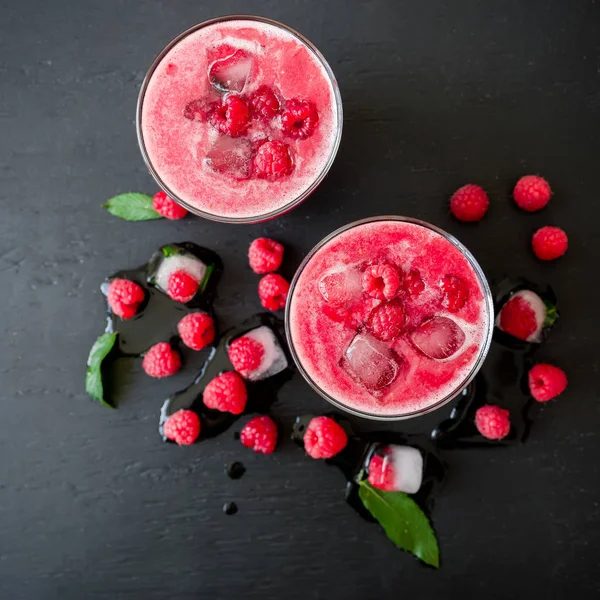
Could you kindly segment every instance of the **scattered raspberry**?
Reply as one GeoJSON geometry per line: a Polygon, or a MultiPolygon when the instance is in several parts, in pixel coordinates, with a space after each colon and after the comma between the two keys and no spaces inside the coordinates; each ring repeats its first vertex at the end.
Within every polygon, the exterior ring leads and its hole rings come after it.
{"type": "Polygon", "coordinates": [[[268,86],[262,85],[253,93],[250,99],[250,105],[254,114],[266,120],[270,120],[279,113],[280,107],[280,102],[272,89],[268,86]]]}
{"type": "Polygon", "coordinates": [[[558,396],[566,389],[568,381],[565,372],[561,369],[549,364],[541,363],[536,365],[529,371],[528,380],[530,392],[534,399],[540,402],[545,402],[558,396]]]}
{"type": "Polygon", "coordinates": [[[228,352],[229,359],[235,370],[243,377],[247,377],[253,371],[259,368],[263,359],[265,352],[263,345],[254,339],[249,337],[243,336],[235,340],[229,345],[228,352]]]}
{"type": "Polygon", "coordinates": [[[124,319],[130,319],[136,314],[139,306],[144,300],[145,296],[143,288],[136,283],[130,280],[117,278],[112,280],[109,284],[107,296],[108,303],[113,313],[124,319]]]}
{"type": "Polygon", "coordinates": [[[450,209],[453,215],[461,221],[468,222],[473,222],[481,220],[488,210],[489,202],[487,194],[480,186],[472,184],[468,184],[459,188],[452,196],[450,200],[450,209]]]}
{"type": "Polygon", "coordinates": [[[235,137],[242,135],[246,132],[250,123],[249,109],[245,102],[237,95],[229,95],[217,106],[210,116],[210,121],[213,126],[222,133],[235,137]]]}
{"type": "Polygon", "coordinates": [[[445,275],[440,283],[440,287],[442,291],[442,306],[452,312],[456,312],[462,308],[468,299],[469,293],[466,282],[460,278],[454,275],[445,275]]]}
{"type": "Polygon", "coordinates": [[[259,178],[271,180],[279,179],[289,174],[293,169],[293,162],[288,145],[279,141],[272,140],[264,142],[258,149],[253,161],[254,171],[259,178]]]}
{"type": "Polygon", "coordinates": [[[475,418],[475,424],[480,434],[488,439],[495,440],[500,440],[506,437],[510,430],[510,424],[509,411],[494,405],[486,405],[481,407],[476,411],[475,418]]]}
{"type": "Polygon", "coordinates": [[[181,367],[181,362],[180,357],[177,351],[173,350],[170,344],[166,342],[162,342],[154,345],[145,353],[142,364],[143,369],[149,376],[157,378],[162,378],[170,376],[176,373],[181,367]]]}
{"type": "Polygon", "coordinates": [[[558,227],[546,226],[537,230],[533,236],[532,241],[532,247],[535,254],[540,260],[553,260],[565,254],[568,247],[568,238],[566,233],[558,227]]]}
{"type": "Polygon", "coordinates": [[[183,270],[177,270],[170,275],[168,281],[168,295],[174,300],[183,303],[187,303],[194,297],[198,290],[199,282],[187,272],[183,270]]]}
{"type": "Polygon", "coordinates": [[[425,285],[420,275],[419,270],[415,269],[411,269],[408,273],[403,276],[402,283],[402,290],[406,292],[409,297],[416,297],[425,289],[425,285]]]}
{"type": "Polygon", "coordinates": [[[183,317],[179,322],[177,327],[179,335],[183,343],[188,347],[194,350],[199,351],[214,341],[215,334],[215,330],[213,318],[205,312],[194,312],[183,317]]]}
{"type": "Polygon", "coordinates": [[[362,285],[363,291],[372,297],[380,300],[387,299],[392,299],[397,293],[401,284],[401,278],[399,273],[396,268],[388,264],[378,264],[368,267],[364,272],[362,278],[362,285]]]}
{"type": "Polygon", "coordinates": [[[205,99],[196,99],[187,104],[184,109],[184,117],[190,120],[202,122],[207,122],[210,118],[217,106],[217,102],[210,102],[205,99]]]}
{"type": "Polygon", "coordinates": [[[526,341],[538,330],[538,324],[535,312],[524,298],[519,296],[515,296],[508,301],[503,307],[500,313],[500,328],[505,332],[521,340],[526,341]]]}
{"type": "Polygon", "coordinates": [[[289,284],[281,275],[271,273],[262,277],[259,283],[258,292],[261,304],[267,310],[275,311],[284,308],[289,290],[289,284]]]}
{"type": "Polygon", "coordinates": [[[260,416],[252,419],[244,426],[240,434],[240,441],[245,447],[252,448],[256,453],[271,454],[274,450],[276,445],[278,432],[276,425],[270,417],[266,416],[260,416]]]}
{"type": "Polygon", "coordinates": [[[396,338],[404,329],[406,319],[405,312],[402,306],[398,301],[382,304],[371,312],[368,321],[368,327],[375,337],[382,341],[389,341],[396,338]]]}
{"type": "Polygon", "coordinates": [[[284,250],[283,245],[276,241],[268,238],[258,238],[251,243],[248,254],[250,267],[257,274],[263,274],[275,271],[281,266],[284,250]]]}
{"type": "Polygon", "coordinates": [[[154,195],[152,203],[154,210],[159,213],[163,217],[172,220],[178,220],[183,218],[188,214],[187,210],[178,204],[163,191],[159,191],[154,195]]]}
{"type": "Polygon", "coordinates": [[[320,416],[312,419],[305,431],[303,439],[306,452],[313,458],[317,459],[324,458],[331,458],[340,452],[346,447],[348,440],[345,430],[335,421],[328,417],[320,416]]]}
{"type": "Polygon", "coordinates": [[[395,475],[392,461],[384,456],[375,453],[370,460],[368,467],[368,480],[372,486],[385,491],[395,491],[395,475]]]}
{"type": "Polygon", "coordinates": [[[541,177],[533,175],[529,175],[521,178],[517,183],[513,191],[513,197],[518,206],[524,210],[529,212],[533,212],[544,208],[550,200],[551,194],[551,189],[547,181],[541,177]]]}
{"type": "Polygon", "coordinates": [[[244,411],[247,400],[247,393],[245,383],[238,374],[234,372],[226,372],[212,379],[206,387],[203,393],[203,402],[208,408],[238,415],[244,411]]]}
{"type": "Polygon", "coordinates": [[[200,420],[197,414],[190,410],[182,410],[176,412],[168,418],[164,425],[163,431],[166,438],[175,442],[179,445],[190,445],[194,443],[200,434],[201,425],[200,420]]]}
{"type": "Polygon", "coordinates": [[[318,123],[318,114],[315,105],[311,102],[305,100],[295,99],[291,99],[286,103],[286,107],[281,117],[282,128],[285,134],[292,138],[305,139],[311,136],[318,123]]]}

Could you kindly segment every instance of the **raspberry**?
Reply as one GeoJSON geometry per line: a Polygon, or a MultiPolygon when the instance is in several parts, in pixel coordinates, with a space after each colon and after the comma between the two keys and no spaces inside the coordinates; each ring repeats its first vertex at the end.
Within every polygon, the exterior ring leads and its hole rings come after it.
{"type": "Polygon", "coordinates": [[[505,332],[521,340],[526,341],[538,330],[538,324],[535,312],[524,298],[519,296],[515,296],[508,301],[503,307],[500,313],[500,328],[505,332]]]}
{"type": "Polygon", "coordinates": [[[210,117],[210,121],[213,126],[222,133],[228,134],[232,137],[237,137],[244,134],[247,130],[250,123],[249,109],[245,102],[237,95],[229,95],[219,104],[215,108],[210,117]]]}
{"type": "Polygon", "coordinates": [[[395,491],[395,474],[392,462],[390,459],[375,453],[369,461],[368,470],[368,480],[372,486],[387,491],[395,491]]]}
{"type": "Polygon", "coordinates": [[[248,254],[250,267],[257,274],[263,274],[275,271],[279,268],[282,262],[284,249],[282,244],[274,240],[267,238],[258,238],[251,243],[248,254]]]}
{"type": "Polygon", "coordinates": [[[238,415],[244,411],[247,400],[247,393],[245,383],[238,374],[234,372],[226,372],[212,379],[206,387],[203,393],[203,402],[208,408],[238,415]]]}
{"type": "Polygon", "coordinates": [[[468,184],[459,188],[452,196],[450,200],[450,209],[453,215],[461,221],[468,222],[473,222],[481,220],[488,210],[489,202],[486,192],[479,186],[472,184],[468,184]]]}
{"type": "Polygon", "coordinates": [[[136,283],[126,279],[113,279],[109,284],[107,296],[107,300],[113,313],[124,319],[130,319],[136,314],[139,306],[144,300],[145,296],[143,288],[136,283]]]}
{"type": "Polygon", "coordinates": [[[281,116],[281,121],[283,132],[291,138],[305,139],[311,136],[318,123],[318,114],[315,105],[311,102],[305,100],[295,99],[291,99],[286,103],[286,107],[281,116]]]}
{"type": "Polygon", "coordinates": [[[278,432],[276,425],[270,417],[266,416],[260,416],[252,419],[244,426],[240,434],[240,441],[245,447],[252,448],[256,453],[271,454],[274,450],[276,445],[278,432]]]}
{"type": "Polygon", "coordinates": [[[541,177],[533,175],[529,175],[521,178],[517,183],[513,191],[513,197],[518,206],[524,210],[529,212],[533,212],[544,208],[549,202],[551,195],[551,189],[547,181],[541,177]]]}
{"type": "Polygon", "coordinates": [[[397,337],[403,331],[406,320],[405,312],[402,306],[399,302],[389,302],[381,305],[373,310],[368,319],[368,327],[375,337],[382,341],[389,341],[397,337]]]}
{"type": "Polygon", "coordinates": [[[442,306],[452,312],[456,312],[462,308],[468,299],[469,293],[466,282],[460,278],[454,275],[445,275],[440,283],[440,287],[442,291],[442,306]]]}
{"type": "Polygon", "coordinates": [[[265,353],[263,345],[254,339],[249,337],[243,336],[235,340],[229,345],[228,352],[229,359],[235,369],[242,377],[246,377],[260,366],[265,353]]]}
{"type": "Polygon", "coordinates": [[[249,102],[253,112],[253,114],[261,117],[266,120],[272,119],[280,111],[280,102],[272,89],[266,85],[262,85],[252,94],[249,102]]]}
{"type": "Polygon", "coordinates": [[[158,212],[161,216],[170,220],[176,220],[184,218],[188,214],[187,210],[178,204],[163,191],[158,191],[153,198],[152,204],[155,211],[158,212]]]}
{"type": "Polygon", "coordinates": [[[546,226],[537,230],[533,236],[532,241],[532,247],[535,254],[540,260],[553,260],[565,254],[568,247],[568,238],[566,233],[561,229],[557,227],[546,226]]]}
{"type": "Polygon", "coordinates": [[[362,288],[365,293],[372,297],[380,300],[393,298],[397,293],[401,284],[401,278],[399,273],[393,266],[386,264],[379,264],[368,267],[363,274],[362,279],[362,288]]]}
{"type": "Polygon", "coordinates": [[[535,365],[529,372],[528,381],[530,392],[534,399],[540,402],[545,402],[558,396],[566,389],[568,381],[565,372],[561,369],[549,364],[541,363],[535,365]]]}
{"type": "Polygon", "coordinates": [[[175,442],[179,445],[190,445],[194,443],[200,434],[201,426],[200,420],[197,414],[190,410],[182,410],[176,412],[168,418],[164,425],[163,431],[166,438],[175,442]]]}
{"type": "Polygon", "coordinates": [[[510,430],[510,424],[509,411],[501,408],[495,405],[486,405],[481,407],[476,411],[475,418],[475,424],[480,434],[486,438],[492,440],[500,440],[506,437],[510,430]]]}
{"type": "Polygon", "coordinates": [[[303,437],[304,444],[306,452],[313,458],[317,459],[324,458],[331,458],[343,450],[346,446],[348,441],[348,437],[344,429],[335,421],[328,417],[320,416],[312,419],[307,427],[303,437]]]}
{"type": "Polygon", "coordinates": [[[179,322],[177,326],[179,335],[183,343],[188,347],[194,350],[199,351],[214,341],[215,333],[214,321],[211,316],[203,312],[194,312],[183,317],[179,322]]]}
{"type": "Polygon", "coordinates": [[[293,169],[293,164],[288,145],[279,141],[265,141],[258,149],[253,161],[254,171],[259,178],[271,180],[279,179],[289,174],[293,169]]]}
{"type": "Polygon", "coordinates": [[[216,107],[217,103],[209,101],[205,99],[196,99],[187,104],[184,109],[184,118],[201,122],[207,122],[210,118],[216,107]]]}
{"type": "Polygon", "coordinates": [[[284,308],[289,290],[289,284],[281,275],[271,273],[262,277],[259,283],[258,292],[261,304],[267,310],[275,311],[284,308]]]}
{"type": "Polygon", "coordinates": [[[415,297],[419,295],[424,289],[425,285],[420,275],[419,270],[415,269],[411,269],[408,273],[403,276],[402,285],[402,290],[406,292],[409,297],[415,297]]]}
{"type": "Polygon", "coordinates": [[[170,344],[166,342],[162,342],[154,345],[145,353],[142,364],[143,369],[149,376],[157,378],[162,378],[170,376],[176,373],[181,367],[181,362],[180,357],[177,351],[173,350],[170,344]]]}
{"type": "Polygon", "coordinates": [[[183,303],[189,302],[195,295],[198,290],[199,282],[192,276],[184,270],[177,270],[170,275],[168,281],[168,295],[174,300],[183,303]]]}

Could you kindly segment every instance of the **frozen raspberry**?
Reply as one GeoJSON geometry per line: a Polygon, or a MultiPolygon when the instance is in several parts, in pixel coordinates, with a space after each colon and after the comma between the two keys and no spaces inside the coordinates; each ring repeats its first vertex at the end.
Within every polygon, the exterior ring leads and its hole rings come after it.
{"type": "Polygon", "coordinates": [[[262,277],[259,283],[258,292],[261,304],[267,310],[275,311],[284,308],[285,306],[289,290],[289,284],[281,275],[271,273],[262,277]]]}
{"type": "Polygon", "coordinates": [[[519,296],[513,296],[501,309],[499,323],[501,330],[523,341],[528,341],[531,336],[536,333],[538,327],[538,323],[535,312],[527,301],[523,298],[519,296]]]}
{"type": "Polygon", "coordinates": [[[322,458],[326,459],[334,456],[343,450],[346,446],[348,441],[348,437],[344,429],[335,421],[328,417],[320,416],[312,419],[307,427],[303,437],[304,444],[306,452],[313,458],[318,459],[322,458]]]}
{"type": "Polygon", "coordinates": [[[250,105],[254,115],[258,116],[266,120],[270,120],[279,113],[280,107],[280,102],[272,89],[266,85],[262,85],[250,96],[250,105]]]}
{"type": "Polygon", "coordinates": [[[232,137],[237,137],[244,134],[247,130],[250,123],[249,109],[245,102],[237,95],[229,95],[215,108],[210,117],[210,121],[214,127],[222,133],[230,135],[232,137]]]}
{"type": "Polygon", "coordinates": [[[534,399],[540,402],[545,402],[558,396],[566,389],[568,381],[565,372],[561,369],[549,364],[541,363],[536,365],[529,371],[528,380],[530,392],[534,399]]]}
{"type": "Polygon", "coordinates": [[[107,299],[109,305],[113,313],[124,319],[130,319],[136,314],[139,306],[144,300],[145,296],[143,288],[136,283],[130,280],[117,278],[111,281],[108,288],[107,299]]]}
{"type": "Polygon", "coordinates": [[[217,102],[211,102],[205,99],[196,99],[187,104],[184,109],[184,117],[190,120],[202,122],[207,122],[217,106],[217,102]]]}
{"type": "Polygon", "coordinates": [[[362,288],[365,293],[374,298],[382,300],[385,299],[392,299],[397,293],[401,284],[401,278],[399,273],[396,268],[388,264],[378,264],[368,267],[364,272],[362,278],[362,288]]]}
{"type": "Polygon", "coordinates": [[[305,100],[295,99],[291,99],[286,103],[286,107],[281,116],[281,121],[283,132],[291,138],[305,139],[311,136],[318,123],[318,114],[315,105],[311,102],[305,100]]]}
{"type": "Polygon", "coordinates": [[[179,322],[177,327],[179,335],[183,343],[188,347],[194,350],[199,351],[214,341],[215,334],[215,330],[213,318],[205,312],[194,312],[183,317],[179,322]]]}
{"type": "Polygon", "coordinates": [[[174,300],[178,302],[185,303],[189,302],[195,295],[198,291],[199,283],[194,277],[184,270],[177,270],[170,275],[168,281],[168,295],[174,300]]]}
{"type": "Polygon", "coordinates": [[[188,211],[173,200],[163,191],[158,191],[153,198],[152,204],[155,211],[158,212],[161,216],[170,220],[178,220],[184,218],[188,213],[188,211]]]}
{"type": "Polygon", "coordinates": [[[566,233],[558,227],[546,226],[537,230],[533,236],[532,241],[532,247],[535,254],[540,260],[553,260],[565,254],[568,247],[568,238],[566,233]]]}
{"type": "Polygon", "coordinates": [[[368,323],[368,327],[375,337],[382,341],[389,341],[396,338],[404,329],[406,319],[405,312],[402,306],[398,301],[383,304],[373,310],[369,316],[368,323]]]}
{"type": "Polygon", "coordinates": [[[182,410],[176,412],[168,418],[164,425],[163,431],[166,438],[175,442],[179,445],[190,445],[194,443],[199,436],[201,428],[200,420],[197,414],[190,410],[182,410]]]}
{"type": "Polygon", "coordinates": [[[275,271],[280,267],[282,262],[284,249],[283,245],[276,241],[268,238],[257,238],[251,243],[248,254],[250,267],[257,274],[263,274],[275,271]]]}
{"type": "Polygon", "coordinates": [[[396,491],[395,486],[395,474],[392,461],[384,456],[375,453],[369,461],[368,470],[368,480],[372,486],[387,491],[396,491]]]}
{"type": "Polygon", "coordinates": [[[524,210],[529,212],[533,212],[544,208],[550,200],[551,194],[551,189],[547,181],[541,177],[533,175],[529,175],[521,178],[517,183],[513,191],[513,197],[518,206],[524,210]]]}
{"type": "Polygon", "coordinates": [[[235,340],[229,345],[228,352],[229,359],[235,370],[243,377],[247,377],[253,371],[259,367],[263,359],[265,352],[263,345],[254,339],[249,337],[243,336],[235,340]]]}
{"type": "Polygon", "coordinates": [[[180,357],[177,351],[173,350],[170,344],[166,342],[162,342],[154,345],[145,353],[142,364],[143,369],[149,376],[157,378],[162,378],[170,376],[176,373],[181,367],[181,362],[180,357]]]}
{"type": "Polygon", "coordinates": [[[442,292],[442,306],[451,312],[456,312],[462,308],[468,299],[469,293],[466,282],[460,278],[454,275],[445,275],[440,283],[440,287],[442,292]]]}
{"type": "Polygon", "coordinates": [[[403,276],[402,283],[402,290],[406,292],[409,297],[416,297],[425,289],[425,285],[421,277],[418,269],[411,269],[408,273],[403,276]]]}
{"type": "Polygon", "coordinates": [[[467,184],[458,189],[452,196],[450,200],[450,209],[453,215],[461,221],[468,222],[473,222],[481,220],[488,210],[489,202],[487,194],[480,186],[472,184],[467,184]]]}
{"type": "Polygon", "coordinates": [[[480,434],[486,438],[492,440],[500,440],[504,438],[509,434],[510,428],[510,412],[495,405],[486,405],[481,407],[476,411],[475,418],[475,424],[480,434]]]}
{"type": "Polygon", "coordinates": [[[256,453],[271,454],[274,450],[276,445],[278,432],[276,425],[270,417],[266,416],[259,416],[250,420],[243,428],[240,434],[240,441],[245,447],[252,448],[256,453]]]}
{"type": "Polygon", "coordinates": [[[244,411],[247,400],[247,393],[245,384],[241,377],[235,372],[225,372],[212,380],[206,387],[203,393],[203,402],[208,408],[238,415],[244,411]]]}
{"type": "Polygon", "coordinates": [[[264,142],[258,149],[253,160],[254,171],[257,177],[270,180],[276,180],[290,174],[293,169],[293,162],[288,145],[279,141],[272,140],[264,142]]]}

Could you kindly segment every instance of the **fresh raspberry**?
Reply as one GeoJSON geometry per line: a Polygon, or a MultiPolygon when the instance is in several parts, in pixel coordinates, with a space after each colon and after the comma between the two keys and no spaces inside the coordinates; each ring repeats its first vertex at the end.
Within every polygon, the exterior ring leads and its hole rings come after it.
{"type": "Polygon", "coordinates": [[[480,186],[472,184],[468,184],[459,188],[452,196],[450,200],[450,209],[453,215],[461,221],[468,222],[473,222],[481,220],[488,210],[489,202],[487,194],[480,186]]]}
{"type": "Polygon", "coordinates": [[[235,372],[226,372],[212,379],[206,387],[203,393],[203,402],[208,408],[238,415],[244,411],[247,401],[247,393],[245,384],[241,377],[235,372]]]}
{"type": "Polygon", "coordinates": [[[495,440],[500,440],[506,437],[510,430],[510,412],[495,405],[486,405],[477,409],[475,416],[475,424],[480,434],[488,439],[495,440]]]}
{"type": "Polygon", "coordinates": [[[317,459],[324,458],[331,458],[343,450],[346,446],[348,441],[348,437],[344,429],[335,421],[328,417],[320,416],[312,419],[307,427],[303,437],[304,444],[306,452],[313,458],[317,459]]]}
{"type": "Polygon", "coordinates": [[[143,288],[136,283],[130,280],[117,278],[111,281],[108,288],[107,300],[113,313],[124,319],[130,319],[136,314],[139,306],[144,300],[145,296],[143,288]]]}
{"type": "Polygon", "coordinates": [[[544,208],[550,200],[551,194],[551,189],[547,181],[541,177],[533,175],[529,175],[521,178],[517,183],[513,191],[513,197],[518,206],[524,210],[529,212],[533,212],[544,208]]]}
{"type": "Polygon", "coordinates": [[[568,247],[568,238],[566,233],[558,227],[546,226],[537,230],[533,236],[532,241],[532,247],[535,254],[540,260],[553,260],[565,254],[568,247]]]}
{"type": "Polygon", "coordinates": [[[290,137],[300,139],[305,139],[311,136],[318,123],[318,114],[315,105],[311,102],[305,100],[295,99],[287,101],[285,109],[281,116],[281,120],[283,132],[290,137]]]}
{"type": "Polygon", "coordinates": [[[368,480],[372,486],[385,491],[395,491],[395,475],[392,461],[384,456],[375,453],[369,461],[368,470],[368,480]]]}
{"type": "Polygon", "coordinates": [[[178,204],[163,191],[159,191],[154,195],[152,203],[154,210],[160,214],[161,216],[170,220],[178,220],[183,218],[188,214],[187,210],[178,204]]]}
{"type": "Polygon", "coordinates": [[[523,298],[519,296],[515,296],[508,301],[502,308],[500,315],[500,328],[505,332],[521,340],[526,341],[538,330],[538,324],[535,313],[528,302],[523,298]]]}
{"type": "Polygon", "coordinates": [[[236,372],[246,378],[249,374],[260,366],[264,356],[265,352],[264,346],[253,338],[243,336],[233,341],[229,346],[228,351],[229,359],[233,366],[236,372]]]}
{"type": "Polygon", "coordinates": [[[382,300],[385,299],[392,299],[397,293],[401,284],[401,278],[399,273],[396,268],[388,264],[378,264],[368,267],[364,272],[362,278],[362,288],[365,293],[374,298],[382,300]]]}
{"type": "Polygon", "coordinates": [[[174,300],[183,303],[187,303],[194,297],[198,290],[199,282],[187,272],[183,270],[177,270],[170,275],[168,281],[168,295],[174,300]]]}
{"type": "Polygon", "coordinates": [[[166,342],[162,342],[156,344],[149,349],[145,354],[142,362],[142,366],[144,370],[149,376],[157,378],[162,378],[170,376],[176,373],[181,367],[181,360],[177,351],[173,350],[170,344],[166,342]]]}
{"type": "Polygon", "coordinates": [[[418,269],[411,269],[408,273],[403,276],[402,283],[402,290],[406,292],[409,297],[416,297],[425,289],[425,285],[421,277],[418,269]]]}
{"type": "Polygon", "coordinates": [[[283,245],[276,241],[268,238],[258,238],[251,243],[248,254],[250,267],[257,274],[263,274],[275,271],[279,268],[282,262],[284,250],[283,245]]]}
{"type": "Polygon", "coordinates": [[[406,318],[405,312],[402,306],[399,302],[396,301],[382,304],[373,310],[369,316],[368,323],[368,327],[375,337],[382,341],[389,341],[397,337],[404,329],[406,318]]]}
{"type": "Polygon", "coordinates": [[[205,312],[195,312],[185,315],[179,322],[177,326],[179,335],[183,343],[188,347],[194,350],[199,351],[214,341],[215,334],[215,330],[213,318],[205,312]]]}
{"type": "Polygon", "coordinates": [[[270,120],[279,113],[280,107],[280,102],[272,89],[268,86],[262,85],[250,96],[250,105],[254,115],[259,116],[266,120],[270,120]]]}
{"type": "Polygon", "coordinates": [[[213,126],[222,133],[230,135],[232,137],[237,137],[246,133],[250,123],[249,109],[245,102],[237,95],[229,95],[217,106],[210,116],[210,121],[213,126]]]}
{"type": "Polygon", "coordinates": [[[267,310],[275,311],[284,308],[289,290],[289,284],[281,275],[271,273],[262,277],[259,283],[258,292],[261,304],[267,310]]]}
{"type": "Polygon", "coordinates": [[[277,441],[277,437],[278,433],[276,425],[270,417],[266,416],[259,416],[250,420],[242,429],[240,436],[241,443],[246,447],[251,448],[257,453],[270,454],[274,451],[277,441]]]}
{"type": "Polygon", "coordinates": [[[210,118],[217,106],[217,102],[211,102],[205,99],[196,99],[187,104],[184,109],[184,117],[189,120],[203,122],[207,122],[210,118]]]}
{"type": "Polygon", "coordinates": [[[456,312],[462,308],[468,299],[469,293],[466,282],[462,279],[454,275],[445,275],[440,283],[440,287],[442,292],[442,306],[451,312],[456,312]]]}
{"type": "Polygon", "coordinates": [[[280,141],[272,140],[263,143],[258,149],[253,161],[254,171],[257,177],[270,180],[276,180],[290,174],[293,169],[293,162],[288,145],[280,141]]]}
{"type": "Polygon", "coordinates": [[[190,445],[194,443],[199,436],[201,428],[200,420],[197,414],[190,410],[182,410],[176,412],[169,417],[165,423],[163,429],[165,437],[175,442],[179,445],[190,445]]]}
{"type": "Polygon", "coordinates": [[[545,402],[558,396],[566,389],[568,381],[565,372],[561,369],[549,364],[541,363],[536,365],[529,371],[528,380],[530,392],[534,399],[540,402],[545,402]]]}

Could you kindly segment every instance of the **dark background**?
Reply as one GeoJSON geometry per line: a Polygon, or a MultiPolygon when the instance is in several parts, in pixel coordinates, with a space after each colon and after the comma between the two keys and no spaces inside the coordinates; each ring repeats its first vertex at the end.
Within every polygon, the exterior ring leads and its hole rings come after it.
{"type": "MultiPolygon", "coordinates": [[[[0,23],[0,304],[2,308],[0,471],[0,597],[13,599],[220,598],[589,598],[598,597],[599,487],[598,325],[597,276],[600,261],[598,173],[600,154],[600,5],[592,1],[302,1],[161,1],[3,0],[0,23]],[[503,270],[553,284],[564,316],[540,356],[566,368],[571,385],[562,398],[542,408],[526,445],[446,454],[452,474],[433,515],[442,550],[442,567],[437,573],[392,546],[378,527],[360,520],[343,501],[343,477],[338,471],[310,459],[286,439],[272,457],[256,456],[227,435],[187,449],[161,444],[156,428],[161,399],[190,381],[201,360],[174,378],[156,383],[135,373],[124,383],[120,410],[107,410],[87,399],[83,388],[86,354],[104,325],[104,306],[98,285],[111,272],[143,263],[160,244],[188,239],[219,251],[227,267],[216,310],[227,326],[258,310],[257,283],[244,258],[251,239],[271,235],[287,245],[286,274],[290,277],[304,253],[331,230],[358,218],[389,212],[426,219],[458,236],[473,252],[489,275],[503,270]],[[140,83],[155,54],[177,33],[206,18],[234,12],[256,13],[281,20],[303,33],[321,49],[337,75],[346,112],[342,144],[332,171],[313,197],[289,215],[260,226],[227,226],[190,218],[180,222],[127,223],[107,215],[100,204],[119,192],[157,190],[142,161],[134,132],[135,104],[140,83]],[[468,181],[484,185],[492,205],[483,223],[471,227],[450,219],[446,201],[453,190],[468,181]],[[509,196],[516,179],[527,172],[547,176],[555,193],[548,209],[530,216],[518,210],[509,196]],[[563,226],[571,237],[568,255],[555,263],[540,264],[528,249],[531,232],[546,223],[563,226]],[[226,478],[223,465],[241,458],[249,470],[239,482],[226,478]],[[239,514],[225,517],[221,505],[230,499],[239,503],[239,514]]],[[[289,430],[295,414],[329,409],[297,375],[282,391],[273,412],[289,430]]],[[[447,407],[436,416],[396,427],[423,431],[449,411],[447,407]]]]}

